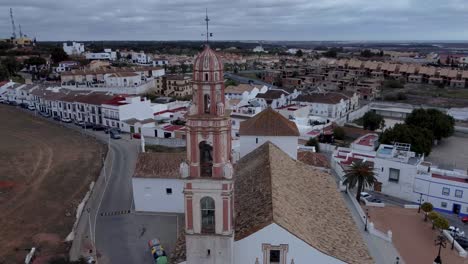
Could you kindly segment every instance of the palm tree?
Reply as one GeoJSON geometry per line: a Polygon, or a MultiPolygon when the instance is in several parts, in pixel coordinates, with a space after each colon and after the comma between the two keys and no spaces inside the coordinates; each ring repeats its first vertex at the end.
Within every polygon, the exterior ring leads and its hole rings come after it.
{"type": "Polygon", "coordinates": [[[346,170],[346,174],[344,176],[345,180],[343,182],[347,187],[348,189],[353,188],[357,186],[357,191],[356,198],[358,202],[360,201],[361,193],[364,187],[372,187],[376,181],[377,181],[375,177],[375,173],[369,163],[361,161],[356,161],[351,164],[350,168],[346,170]]]}

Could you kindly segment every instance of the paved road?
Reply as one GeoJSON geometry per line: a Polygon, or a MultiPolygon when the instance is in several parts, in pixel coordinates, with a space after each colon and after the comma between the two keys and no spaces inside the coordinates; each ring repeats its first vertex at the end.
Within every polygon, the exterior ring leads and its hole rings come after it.
{"type": "MultiPolygon", "coordinates": [[[[131,179],[133,174],[140,145],[138,140],[128,140],[124,134],[124,139],[111,141],[110,147],[111,163],[106,172],[108,180],[107,185],[101,189],[102,195],[97,204],[92,204],[92,221],[96,226],[91,225],[95,233],[95,243],[99,258],[99,263],[123,264],[128,263],[153,263],[147,244],[148,240],[156,237],[160,239],[166,248],[166,252],[170,254],[176,242],[178,231],[183,222],[183,215],[151,214],[134,213],[133,208],[133,197],[131,179]]],[[[96,132],[103,141],[107,140],[107,134],[96,132]]]]}
{"type": "Polygon", "coordinates": [[[240,83],[249,83],[249,81],[253,81],[253,84],[264,85],[269,86],[267,87],[278,88],[275,86],[273,86],[270,84],[257,79],[253,79],[241,76],[231,73],[224,73],[225,77],[227,77],[236,81],[240,83]]]}
{"type": "MultiPolygon", "coordinates": [[[[108,135],[101,131],[84,130],[72,124],[60,123],[65,127],[79,131],[84,134],[92,136],[105,143],[109,143],[109,161],[103,173],[105,178],[98,180],[94,193],[83,212],[82,219],[76,231],[75,239],[81,241],[78,247],[72,255],[77,256],[88,253],[87,249],[92,249],[95,240],[95,247],[98,254],[98,263],[126,264],[131,263],[154,263],[147,245],[147,241],[156,237],[160,239],[169,256],[177,240],[177,235],[184,222],[183,214],[155,214],[134,212],[133,197],[131,180],[140,146],[139,140],[130,140],[127,134],[121,140],[110,140],[108,135]]],[[[51,119],[47,119],[51,122],[58,122],[51,119]]],[[[38,115],[38,118],[44,118],[38,115]]]]}

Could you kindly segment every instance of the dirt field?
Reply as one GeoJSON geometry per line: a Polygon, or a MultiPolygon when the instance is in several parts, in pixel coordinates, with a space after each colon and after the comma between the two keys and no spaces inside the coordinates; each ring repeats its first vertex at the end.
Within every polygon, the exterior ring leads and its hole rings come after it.
{"type": "Polygon", "coordinates": [[[83,136],[79,133],[31,115],[13,107],[0,104],[0,119],[1,123],[0,134],[0,264],[23,263],[28,248],[39,247],[41,256],[65,253],[68,246],[62,242],[71,230],[75,217],[75,210],[88,188],[90,182],[98,176],[105,152],[105,148],[95,140],[83,136]]]}

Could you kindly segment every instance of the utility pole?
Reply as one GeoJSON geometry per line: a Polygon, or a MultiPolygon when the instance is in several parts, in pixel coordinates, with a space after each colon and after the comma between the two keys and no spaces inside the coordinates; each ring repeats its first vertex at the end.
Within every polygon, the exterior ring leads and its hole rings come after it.
{"type": "Polygon", "coordinates": [[[20,38],[23,38],[22,27],[21,29],[21,24],[19,24],[19,30],[20,38]]]}

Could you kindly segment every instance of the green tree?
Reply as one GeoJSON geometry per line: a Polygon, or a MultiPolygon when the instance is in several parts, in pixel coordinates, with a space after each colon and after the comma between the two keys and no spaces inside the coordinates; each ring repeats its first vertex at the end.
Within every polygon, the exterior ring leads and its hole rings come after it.
{"type": "Polygon", "coordinates": [[[185,73],[187,72],[188,66],[188,64],[187,66],[184,62],[184,64],[181,64],[181,67],[180,65],[182,73],[186,74],[185,73]]]}
{"type": "Polygon", "coordinates": [[[363,117],[363,125],[364,129],[368,129],[369,130],[374,131],[377,129],[383,129],[384,125],[385,127],[385,122],[384,117],[372,111],[368,111],[363,117]]]}
{"type": "Polygon", "coordinates": [[[443,217],[439,215],[434,221],[433,219],[433,228],[438,228],[440,230],[448,229],[449,228],[449,224],[448,220],[443,217]]]}
{"type": "Polygon", "coordinates": [[[15,75],[18,70],[20,70],[21,65],[19,64],[13,56],[8,56],[0,61],[0,65],[2,65],[8,77],[10,78],[15,75]]]}
{"type": "Polygon", "coordinates": [[[68,59],[68,55],[65,52],[61,47],[55,47],[51,52],[51,58],[54,63],[59,63],[57,62],[63,61],[68,59]]]}
{"type": "Polygon", "coordinates": [[[357,201],[360,201],[361,193],[365,187],[372,187],[376,181],[377,181],[375,177],[375,173],[373,169],[369,163],[361,161],[356,161],[351,164],[350,168],[345,171],[344,179],[343,184],[347,186],[349,190],[357,186],[357,190],[356,197],[357,201]]]}
{"type": "Polygon", "coordinates": [[[332,58],[336,58],[337,56],[337,52],[336,50],[332,48],[333,49],[331,49],[324,53],[323,54],[324,57],[332,58]]]}
{"type": "Polygon", "coordinates": [[[366,58],[374,56],[375,54],[370,51],[371,50],[366,49],[364,50],[362,50],[360,55],[363,57],[368,57],[366,58]]]}
{"type": "Polygon", "coordinates": [[[383,87],[386,88],[396,89],[399,88],[404,88],[404,83],[403,83],[400,81],[391,79],[389,80],[385,80],[383,84],[383,87]]]}
{"type": "Polygon", "coordinates": [[[238,85],[238,81],[237,83],[236,81],[232,79],[226,78],[225,81],[225,87],[232,86],[236,86],[238,85]]]}
{"type": "Polygon", "coordinates": [[[425,215],[424,221],[427,221],[428,213],[433,211],[433,206],[432,204],[428,202],[424,202],[421,206],[421,209],[424,211],[425,215]]]}
{"type": "Polygon", "coordinates": [[[27,59],[24,62],[25,65],[35,66],[44,65],[46,64],[46,60],[44,58],[40,57],[31,57],[27,59]]]}
{"type": "Polygon", "coordinates": [[[0,63],[0,81],[6,80],[9,79],[10,76],[8,71],[4,65],[0,63]]]}
{"type": "Polygon", "coordinates": [[[410,115],[408,115],[405,121],[406,124],[416,126],[430,130],[433,134],[435,139],[440,140],[447,137],[453,135],[455,122],[452,117],[436,109],[421,109],[423,108],[414,110],[410,115]]]}
{"type": "Polygon", "coordinates": [[[320,152],[320,146],[318,140],[315,138],[310,138],[306,143],[306,144],[304,145],[309,146],[315,147],[315,151],[318,152],[320,152]]]}
{"type": "Polygon", "coordinates": [[[295,56],[300,57],[304,56],[303,55],[303,52],[300,48],[298,51],[297,49],[295,56]]]}
{"type": "Polygon", "coordinates": [[[397,124],[392,128],[386,129],[380,136],[379,142],[383,144],[394,144],[395,142],[411,144],[411,150],[419,154],[429,155],[432,149],[433,135],[431,131],[427,129],[415,126],[404,124],[397,124]]]}
{"type": "Polygon", "coordinates": [[[437,219],[441,217],[440,214],[434,211],[432,211],[428,213],[427,218],[431,221],[433,225],[432,224],[432,228],[433,230],[435,226],[434,222],[435,224],[436,219],[437,219]]]}
{"type": "Polygon", "coordinates": [[[333,131],[334,138],[339,140],[343,140],[345,137],[346,136],[345,131],[342,127],[340,127],[338,126],[334,128],[333,131]]]}

